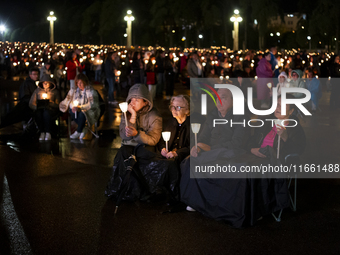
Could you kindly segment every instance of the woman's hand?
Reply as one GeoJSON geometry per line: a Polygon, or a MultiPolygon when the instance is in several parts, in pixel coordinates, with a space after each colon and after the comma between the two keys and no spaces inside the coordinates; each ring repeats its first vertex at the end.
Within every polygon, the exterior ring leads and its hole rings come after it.
{"type": "Polygon", "coordinates": [[[251,151],[251,153],[258,157],[265,158],[266,158],[266,156],[260,152],[259,151],[260,148],[252,148],[251,151]]]}
{"type": "Polygon", "coordinates": [[[198,146],[196,150],[196,146],[193,146],[191,150],[190,155],[194,157],[197,157],[199,152],[201,151],[199,147],[198,146]]]}
{"type": "Polygon", "coordinates": [[[131,116],[136,116],[137,115],[135,110],[133,108],[131,104],[132,103],[128,104],[128,110],[131,114],[131,116]]]}
{"type": "Polygon", "coordinates": [[[164,157],[167,157],[167,153],[168,153],[166,149],[167,148],[163,148],[161,151],[161,155],[164,157]]]}
{"type": "Polygon", "coordinates": [[[128,137],[132,137],[137,135],[138,133],[138,131],[133,127],[127,126],[126,128],[125,126],[126,136],[128,137]]]}
{"type": "Polygon", "coordinates": [[[174,151],[170,151],[169,153],[168,151],[166,158],[176,158],[174,157],[178,156],[176,152],[174,151]]]}
{"type": "Polygon", "coordinates": [[[73,107],[72,110],[73,113],[77,112],[79,109],[78,107],[73,107]]]}
{"type": "Polygon", "coordinates": [[[277,125],[276,127],[277,129],[277,133],[281,138],[284,142],[286,142],[288,138],[288,134],[286,128],[285,128],[281,126],[277,125]]]}

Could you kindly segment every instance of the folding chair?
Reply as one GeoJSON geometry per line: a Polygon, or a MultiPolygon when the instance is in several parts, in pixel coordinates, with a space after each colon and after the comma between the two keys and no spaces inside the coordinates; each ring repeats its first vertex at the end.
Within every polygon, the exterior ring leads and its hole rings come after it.
{"type": "MultiPolygon", "coordinates": [[[[293,175],[289,175],[288,178],[288,187],[290,202],[291,208],[294,213],[297,209],[297,175],[296,173],[293,175]],[[293,194],[291,194],[290,189],[292,182],[293,181],[294,181],[294,185],[293,194]]],[[[285,164],[288,165],[298,165],[300,162],[300,158],[298,154],[290,154],[285,157],[285,164]]],[[[284,209],[281,209],[277,217],[273,212],[272,215],[277,222],[279,222],[281,221],[281,217],[283,210],[284,209]]]]}

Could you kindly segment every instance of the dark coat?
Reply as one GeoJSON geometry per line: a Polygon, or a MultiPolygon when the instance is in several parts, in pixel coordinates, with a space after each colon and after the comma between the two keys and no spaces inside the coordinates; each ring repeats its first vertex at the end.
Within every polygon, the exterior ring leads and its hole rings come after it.
{"type": "MultiPolygon", "coordinates": [[[[180,135],[178,138],[178,142],[179,147],[176,152],[178,156],[178,161],[179,163],[186,157],[190,154],[190,137],[191,133],[190,124],[190,116],[186,118],[186,120],[182,123],[182,127],[180,135]]],[[[177,130],[179,125],[176,119],[172,117],[172,119],[168,121],[166,125],[163,127],[163,131],[170,131],[171,133],[170,139],[168,143],[168,147],[169,151],[173,151],[173,146],[176,138],[175,135],[177,134],[177,130]]],[[[165,143],[163,139],[160,139],[158,146],[159,151],[166,147],[165,143]]]]}
{"type": "MultiPolygon", "coordinates": [[[[295,127],[287,127],[286,129],[288,134],[288,138],[285,143],[282,139],[280,142],[280,156],[281,162],[284,162],[284,158],[289,154],[295,153],[301,155],[303,152],[306,145],[306,139],[304,131],[300,124],[295,127]]],[[[265,137],[271,131],[272,127],[272,121],[264,121],[264,125],[259,128],[255,128],[254,134],[249,140],[247,144],[247,150],[249,151],[253,148],[260,148],[265,137]]],[[[278,144],[278,136],[277,134],[274,141],[273,147],[276,151],[278,144]]],[[[271,115],[265,119],[276,119],[275,115],[271,115]]],[[[294,116],[289,117],[298,121],[298,118],[294,116]]],[[[295,123],[292,122],[288,125],[292,125],[295,123]]]]}

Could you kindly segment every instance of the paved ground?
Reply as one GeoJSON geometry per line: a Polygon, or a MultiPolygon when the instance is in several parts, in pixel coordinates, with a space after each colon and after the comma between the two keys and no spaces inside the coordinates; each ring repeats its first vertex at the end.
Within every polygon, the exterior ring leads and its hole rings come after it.
{"type": "MultiPolygon", "coordinates": [[[[297,212],[293,212],[289,209],[285,210],[279,224],[269,215],[252,227],[243,229],[234,229],[226,224],[206,218],[198,213],[183,212],[172,214],[161,214],[167,209],[165,204],[152,204],[139,202],[123,204],[120,208],[118,214],[114,216],[114,204],[105,198],[104,191],[109,177],[114,156],[120,145],[119,137],[114,138],[106,135],[113,132],[118,136],[119,111],[115,108],[109,107],[101,120],[100,130],[107,134],[100,138],[82,142],[71,142],[68,138],[54,139],[49,143],[39,143],[37,137],[32,138],[21,135],[21,124],[0,130],[0,152],[1,172],[5,172],[4,191],[0,221],[0,254],[177,254],[329,254],[340,254],[339,236],[340,232],[340,180],[320,180],[304,179],[298,181],[298,197],[297,212]]],[[[339,163],[340,139],[339,133],[340,127],[339,110],[329,111],[328,106],[329,93],[325,92],[318,112],[311,117],[306,117],[301,120],[308,138],[308,145],[302,158],[302,162],[325,163],[339,163]]],[[[0,81],[0,108],[2,115],[12,107],[17,94],[20,83],[0,81]]],[[[166,100],[159,100],[155,102],[165,118],[169,117],[166,100]]],[[[187,93],[186,87],[176,84],[177,93],[187,93]]],[[[95,86],[105,98],[105,91],[101,85],[95,86]]]]}

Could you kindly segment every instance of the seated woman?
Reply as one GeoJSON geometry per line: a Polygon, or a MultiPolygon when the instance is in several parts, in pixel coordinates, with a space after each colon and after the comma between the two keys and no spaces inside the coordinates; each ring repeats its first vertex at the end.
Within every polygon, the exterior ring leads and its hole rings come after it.
{"type": "Polygon", "coordinates": [[[70,89],[65,99],[59,104],[59,108],[61,112],[66,112],[68,108],[72,119],[78,124],[77,130],[69,137],[72,139],[83,139],[86,134],[85,124],[87,119],[89,128],[98,120],[100,114],[100,110],[98,93],[93,88],[89,83],[87,76],[83,74],[78,74],[75,79],[76,89],[70,89]]]}
{"type": "MultiPolygon", "coordinates": [[[[117,154],[114,160],[113,171],[106,189],[105,193],[107,197],[117,198],[117,195],[120,194],[123,180],[128,168],[132,168],[134,163],[143,164],[148,164],[151,158],[155,157],[156,149],[156,145],[160,140],[162,128],[162,119],[155,108],[153,108],[153,101],[145,84],[136,84],[130,88],[126,102],[128,103],[127,120],[127,124],[125,121],[124,115],[122,115],[121,121],[119,129],[122,140],[122,145],[117,154]]],[[[144,177],[133,175],[130,180],[129,188],[124,195],[124,199],[133,200],[139,197],[141,192],[140,187],[136,182],[136,180],[145,184],[144,177]]]]}
{"type": "Polygon", "coordinates": [[[150,192],[154,194],[154,199],[158,199],[158,194],[162,198],[163,191],[169,194],[171,202],[177,203],[179,194],[178,190],[180,171],[180,164],[184,158],[186,158],[190,153],[190,105],[190,97],[186,95],[180,95],[171,97],[169,108],[172,114],[172,118],[164,125],[163,130],[170,132],[170,138],[168,142],[168,149],[167,151],[165,141],[161,138],[157,146],[160,153],[153,158],[145,165],[140,165],[140,168],[149,186],[150,192]]]}
{"type": "Polygon", "coordinates": [[[59,92],[55,90],[55,85],[53,79],[51,79],[49,75],[44,75],[40,81],[38,86],[33,93],[29,102],[29,106],[34,112],[35,120],[41,133],[39,139],[40,141],[47,140],[45,141],[51,140],[51,128],[53,123],[53,119],[58,113],[58,106],[60,101],[59,92]]]}
{"type": "Polygon", "coordinates": [[[188,205],[187,210],[192,211],[196,210],[207,216],[215,219],[226,220],[236,227],[241,227],[246,220],[243,216],[244,214],[244,205],[246,202],[247,179],[221,179],[199,178],[190,178],[190,166],[196,165],[196,160],[199,161],[198,165],[217,160],[222,160],[221,164],[228,163],[228,159],[236,157],[245,153],[242,148],[247,137],[247,129],[242,125],[217,125],[213,127],[213,119],[228,120],[228,122],[238,123],[243,122],[244,116],[234,116],[232,112],[233,100],[231,92],[227,89],[219,89],[217,92],[221,99],[222,105],[217,99],[217,110],[213,110],[210,114],[207,115],[207,119],[202,128],[202,130],[199,134],[197,148],[193,146],[190,153],[192,159],[188,158],[183,161],[181,165],[181,169],[182,175],[180,183],[180,189],[181,201],[188,205]]]}
{"type": "MultiPolygon", "coordinates": [[[[281,125],[272,125],[272,121],[264,121],[264,125],[260,128],[256,128],[253,136],[249,140],[247,144],[248,150],[254,155],[258,157],[264,158],[269,157],[268,146],[272,148],[276,151],[278,147],[278,140],[281,139],[280,144],[279,157],[282,163],[284,163],[285,157],[289,154],[296,154],[301,155],[306,145],[306,138],[302,126],[298,123],[298,119],[295,115],[296,111],[295,105],[287,104],[286,107],[286,115],[281,115],[281,96],[278,96],[278,102],[277,107],[273,115],[266,117],[266,119],[290,120],[295,120],[297,124],[295,127],[284,127],[281,125]]],[[[286,125],[292,126],[296,123],[293,121],[284,121],[283,125],[288,126],[286,125]]],[[[292,95],[287,93],[286,98],[291,99],[296,98],[292,95]]]]}

